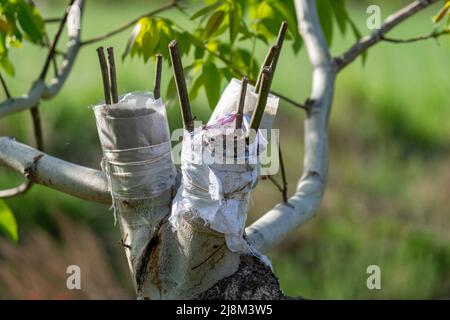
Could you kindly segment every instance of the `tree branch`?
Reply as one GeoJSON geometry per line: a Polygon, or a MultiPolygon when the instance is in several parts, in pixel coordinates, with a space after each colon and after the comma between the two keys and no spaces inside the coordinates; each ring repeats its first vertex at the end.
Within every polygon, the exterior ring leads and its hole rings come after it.
{"type": "Polygon", "coordinates": [[[382,39],[383,41],[393,43],[400,44],[404,44],[416,42],[425,40],[434,39],[436,39],[435,40],[444,35],[450,34],[450,29],[443,29],[445,30],[438,31],[436,30],[427,35],[404,39],[397,39],[385,37],[383,35],[382,39]]]}
{"type": "Polygon", "coordinates": [[[288,233],[303,224],[311,218],[317,210],[321,202],[324,192],[326,183],[328,166],[328,142],[327,133],[328,119],[333,97],[335,78],[335,74],[329,52],[318,17],[314,0],[295,0],[296,9],[300,33],[303,37],[309,58],[313,68],[313,81],[310,104],[305,122],[305,150],[303,170],[303,174],[299,182],[295,193],[286,204],[279,204],[245,230],[249,241],[258,249],[264,251],[281,241],[288,233]]]}
{"type": "Polygon", "coordinates": [[[339,57],[334,58],[333,62],[336,68],[336,72],[338,72],[348,65],[363,53],[374,45],[383,40],[384,36],[396,26],[418,12],[439,1],[437,0],[416,0],[407,6],[401,9],[387,18],[384,22],[382,26],[373,33],[361,39],[354,45],[339,57]]]}
{"type": "MultiPolygon", "coordinates": [[[[38,104],[40,99],[50,99],[56,95],[61,89],[71,70],[79,49],[81,29],[78,29],[75,35],[68,38],[68,48],[67,53],[60,65],[60,69],[57,76],[52,79],[47,85],[43,79],[36,80],[28,93],[19,98],[10,98],[0,103],[0,118],[13,113],[28,109],[38,104]]],[[[82,15],[84,2],[83,0],[75,0],[74,5],[78,5],[82,15]]]]}
{"type": "Polygon", "coordinates": [[[96,170],[84,167],[55,158],[21,143],[15,141],[11,138],[5,137],[0,137],[0,165],[8,167],[28,178],[31,181],[74,196],[86,200],[107,204],[111,204],[111,199],[105,174],[101,171],[96,170]]]}
{"type": "Polygon", "coordinates": [[[7,99],[11,98],[11,95],[6,83],[1,73],[0,74],[0,81],[6,97],[7,97],[7,99]]]}
{"type": "Polygon", "coordinates": [[[164,5],[157,9],[149,12],[149,13],[142,15],[137,18],[134,19],[120,27],[102,35],[83,41],[82,41],[80,45],[83,46],[91,44],[106,39],[124,31],[136,24],[139,20],[145,17],[148,17],[156,15],[161,13],[169,9],[176,7],[178,4],[179,0],[174,0],[164,5]]]}
{"type": "Polygon", "coordinates": [[[66,8],[66,10],[60,22],[59,27],[57,31],[53,41],[49,49],[49,51],[45,62],[40,75],[38,79],[44,80],[51,62],[54,56],[54,53],[56,49],[57,44],[66,24],[67,19],[69,12],[70,7],[74,4],[75,0],[71,0],[69,4],[66,8]]]}

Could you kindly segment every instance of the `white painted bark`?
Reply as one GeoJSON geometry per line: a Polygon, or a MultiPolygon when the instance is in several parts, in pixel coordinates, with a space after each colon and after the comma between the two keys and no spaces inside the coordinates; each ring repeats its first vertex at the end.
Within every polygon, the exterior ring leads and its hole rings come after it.
{"type": "Polygon", "coordinates": [[[111,203],[111,197],[108,191],[108,186],[106,176],[102,171],[95,170],[77,165],[48,155],[27,145],[17,142],[13,139],[8,137],[0,137],[0,165],[7,167],[23,175],[33,182],[44,185],[62,192],[72,195],[81,199],[107,204],[111,203]]]}
{"type": "Polygon", "coordinates": [[[109,183],[114,200],[115,211],[121,230],[123,244],[138,299],[165,299],[194,298],[212,286],[218,281],[235,272],[239,264],[239,257],[226,249],[224,235],[212,230],[198,217],[186,215],[176,232],[168,222],[172,206],[172,197],[176,189],[175,181],[176,171],[170,155],[170,137],[164,105],[145,94],[132,94],[132,99],[128,100],[122,98],[118,104],[95,106],[96,121],[104,156],[103,169],[109,178],[109,183]]]}
{"type": "Polygon", "coordinates": [[[328,118],[332,102],[335,78],[331,57],[321,28],[314,0],[296,0],[295,3],[300,34],[303,38],[313,69],[312,91],[310,97],[313,101],[309,108],[305,122],[305,151],[303,169],[303,174],[298,184],[295,194],[289,199],[287,204],[279,204],[250,226],[246,231],[250,242],[258,249],[264,252],[271,246],[276,245],[290,232],[306,222],[314,215],[320,204],[324,193],[327,177],[328,155],[328,118]]]}

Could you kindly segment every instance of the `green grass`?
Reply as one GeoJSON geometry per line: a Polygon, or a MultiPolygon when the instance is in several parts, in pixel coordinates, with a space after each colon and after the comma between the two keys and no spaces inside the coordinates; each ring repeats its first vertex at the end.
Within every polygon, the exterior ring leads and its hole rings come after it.
{"type": "MultiPolygon", "coordinates": [[[[449,209],[450,171],[448,165],[450,158],[450,107],[448,73],[450,48],[448,39],[442,38],[440,47],[431,41],[408,45],[380,44],[370,52],[365,67],[358,61],[339,74],[330,124],[330,165],[327,191],[317,217],[292,235],[270,253],[276,273],[286,294],[315,298],[441,298],[450,296],[450,264],[449,209]],[[366,267],[373,264],[381,266],[382,291],[371,291],[366,288],[366,267]]],[[[94,45],[82,49],[72,73],[62,91],[56,98],[41,104],[47,152],[64,159],[98,168],[101,155],[93,115],[90,107],[101,100],[102,90],[94,45]]],[[[8,201],[18,218],[21,237],[38,224],[57,234],[52,218],[54,214],[68,214],[89,225],[102,236],[111,257],[121,256],[120,247],[111,244],[118,240],[119,233],[107,208],[78,200],[36,185],[27,195],[8,201]]],[[[304,113],[282,102],[276,126],[280,127],[291,193],[301,172],[304,113]]],[[[299,101],[306,99],[310,89],[311,69],[304,50],[296,57],[286,48],[282,55],[274,84],[275,89],[299,101]]],[[[130,6],[97,1],[88,3],[85,18],[86,38],[103,32],[147,11],[145,2],[130,6]]],[[[46,52],[39,49],[25,47],[11,53],[17,69],[17,78],[7,80],[14,95],[27,91],[31,84],[30,79],[38,74],[46,52]]],[[[150,89],[153,85],[154,65],[128,59],[118,65],[119,88],[121,92],[150,89]]],[[[29,115],[25,112],[0,120],[0,135],[14,135],[21,141],[33,144],[29,115]]],[[[253,221],[280,200],[280,194],[267,182],[262,182],[255,193],[255,201],[249,219],[253,221]]],[[[394,32],[393,37],[405,37],[428,33],[432,28],[430,20],[434,9],[425,11],[394,32]]],[[[194,114],[205,120],[210,114],[203,94],[193,104],[194,114]]],[[[334,55],[340,53],[354,41],[350,35],[344,38],[336,36],[332,49],[334,55]]],[[[114,45],[118,55],[124,49],[128,32],[103,42],[104,46],[114,45]]],[[[20,181],[20,177],[0,168],[0,184],[11,186],[20,181]]],[[[180,126],[178,106],[171,106],[168,110],[172,130],[180,126]]],[[[365,7],[356,7],[351,10],[364,34],[365,7]]],[[[63,8],[59,4],[55,7],[45,6],[46,16],[53,16],[63,8]]],[[[261,61],[266,48],[258,44],[257,54],[261,61]]],[[[392,7],[382,6],[383,17],[392,11],[392,7]]],[[[167,68],[162,77],[166,83],[170,74],[167,68]]]]}

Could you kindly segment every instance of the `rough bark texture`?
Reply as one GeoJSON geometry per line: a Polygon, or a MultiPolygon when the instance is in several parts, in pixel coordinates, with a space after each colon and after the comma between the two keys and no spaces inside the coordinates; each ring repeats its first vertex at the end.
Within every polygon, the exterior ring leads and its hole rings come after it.
{"type": "Polygon", "coordinates": [[[271,269],[266,265],[253,256],[244,255],[240,257],[240,262],[238,271],[230,276],[223,279],[197,297],[197,299],[206,300],[267,300],[284,299],[286,298],[281,290],[277,277],[273,273],[271,269]]]}

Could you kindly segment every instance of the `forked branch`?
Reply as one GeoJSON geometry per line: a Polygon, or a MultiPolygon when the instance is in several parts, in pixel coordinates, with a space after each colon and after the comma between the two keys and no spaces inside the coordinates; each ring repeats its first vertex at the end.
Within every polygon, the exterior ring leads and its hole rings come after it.
{"type": "Polygon", "coordinates": [[[328,157],[328,142],[327,133],[328,117],[332,102],[335,79],[335,75],[328,47],[325,40],[316,9],[315,0],[296,0],[295,2],[300,34],[302,35],[313,69],[313,83],[311,95],[311,101],[315,101],[308,108],[307,117],[305,121],[305,141],[304,172],[298,184],[295,194],[289,198],[287,203],[282,203],[278,205],[246,229],[248,239],[257,249],[265,251],[270,247],[280,242],[288,233],[301,225],[311,218],[319,207],[325,188],[327,175],[328,157]]]}

